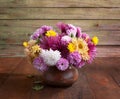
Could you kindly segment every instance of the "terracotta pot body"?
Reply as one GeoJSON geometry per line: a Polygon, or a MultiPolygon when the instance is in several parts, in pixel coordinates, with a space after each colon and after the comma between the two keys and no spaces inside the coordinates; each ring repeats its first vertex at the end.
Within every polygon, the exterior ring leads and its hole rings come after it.
{"type": "Polygon", "coordinates": [[[78,78],[78,71],[75,67],[71,67],[64,71],[61,71],[59,70],[55,67],[51,67],[46,71],[44,72],[42,76],[43,80],[44,83],[51,86],[58,87],[64,87],[71,86],[78,78]]]}

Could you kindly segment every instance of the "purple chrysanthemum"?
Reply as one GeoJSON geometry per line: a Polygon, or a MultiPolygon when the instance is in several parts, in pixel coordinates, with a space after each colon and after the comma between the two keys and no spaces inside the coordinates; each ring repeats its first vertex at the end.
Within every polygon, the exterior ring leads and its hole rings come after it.
{"type": "Polygon", "coordinates": [[[60,58],[60,61],[59,59],[56,65],[56,66],[59,70],[64,71],[69,67],[69,63],[68,60],[67,60],[64,58],[60,58]]]}
{"type": "Polygon", "coordinates": [[[47,70],[48,68],[48,66],[46,65],[41,57],[38,57],[34,59],[33,64],[35,68],[43,72],[47,70]]]}
{"type": "Polygon", "coordinates": [[[60,22],[58,24],[57,22],[57,27],[58,27],[64,35],[66,32],[66,28],[67,24],[60,22]]]}
{"type": "Polygon", "coordinates": [[[66,34],[70,36],[71,37],[76,37],[77,29],[74,25],[70,24],[65,24],[60,22],[60,23],[57,24],[58,28],[61,30],[62,34],[65,34],[66,36],[66,34]]]}
{"type": "Polygon", "coordinates": [[[45,26],[42,26],[36,30],[33,34],[33,36],[32,34],[30,38],[34,40],[38,39],[39,37],[45,35],[46,32],[52,29],[52,28],[53,27],[49,26],[43,25],[45,26]]]}
{"type": "Polygon", "coordinates": [[[82,59],[81,55],[77,52],[72,52],[74,53],[71,53],[68,55],[68,59],[71,65],[74,65],[72,66],[78,67],[78,65],[81,61],[82,59]]]}
{"type": "Polygon", "coordinates": [[[96,46],[90,41],[88,42],[88,46],[89,50],[88,53],[90,57],[90,59],[86,62],[91,63],[92,63],[92,62],[94,59],[96,55],[96,46]]]}
{"type": "Polygon", "coordinates": [[[71,37],[76,37],[77,30],[76,27],[71,24],[67,24],[66,29],[66,34],[70,36],[71,37]]]}
{"type": "Polygon", "coordinates": [[[80,60],[82,61],[76,66],[79,68],[83,67],[85,65],[85,61],[84,60],[80,60]]]}
{"type": "Polygon", "coordinates": [[[40,44],[41,48],[46,49],[50,49],[51,48],[53,50],[58,50],[60,46],[60,42],[61,38],[58,34],[58,36],[53,37],[55,36],[47,37],[45,37],[41,39],[40,40],[40,44]]]}
{"type": "Polygon", "coordinates": [[[84,33],[82,33],[82,38],[85,40],[90,38],[88,34],[84,33]]]}
{"type": "Polygon", "coordinates": [[[80,38],[82,36],[82,32],[80,27],[77,27],[77,32],[76,37],[80,38]]]}

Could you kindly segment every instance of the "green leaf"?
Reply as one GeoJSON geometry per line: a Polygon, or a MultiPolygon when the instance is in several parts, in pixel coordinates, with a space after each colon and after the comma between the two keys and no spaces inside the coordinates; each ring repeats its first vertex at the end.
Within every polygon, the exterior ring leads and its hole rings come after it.
{"type": "Polygon", "coordinates": [[[38,91],[44,88],[44,86],[42,85],[36,85],[32,87],[33,90],[38,91]]]}
{"type": "Polygon", "coordinates": [[[38,80],[37,80],[32,83],[37,84],[39,84],[43,82],[39,80],[38,80]]]}
{"type": "Polygon", "coordinates": [[[35,76],[31,74],[30,74],[26,76],[28,77],[26,78],[33,78],[35,76]]]}

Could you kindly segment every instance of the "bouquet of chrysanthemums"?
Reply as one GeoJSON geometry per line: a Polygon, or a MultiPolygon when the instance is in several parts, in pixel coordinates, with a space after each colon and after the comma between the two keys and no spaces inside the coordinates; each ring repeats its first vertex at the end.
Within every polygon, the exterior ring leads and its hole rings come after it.
{"type": "Polygon", "coordinates": [[[90,38],[88,34],[82,32],[80,27],[77,27],[71,24],[67,24],[60,22],[57,25],[61,32],[57,32],[50,26],[48,26],[44,25],[39,28],[30,36],[30,40],[28,42],[24,42],[23,44],[25,48],[25,53],[27,56],[29,60],[34,66],[34,67],[43,72],[44,70],[45,72],[48,68],[52,68],[54,65],[58,70],[63,71],[64,71],[73,66],[77,68],[81,68],[83,66],[87,63],[91,63],[95,57],[96,55],[96,46],[98,42],[98,38],[95,36],[92,38],[90,38]]]}

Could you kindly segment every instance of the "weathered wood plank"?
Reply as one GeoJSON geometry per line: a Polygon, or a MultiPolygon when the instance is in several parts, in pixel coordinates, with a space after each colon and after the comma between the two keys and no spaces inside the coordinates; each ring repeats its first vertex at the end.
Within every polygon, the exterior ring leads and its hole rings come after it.
{"type": "MultiPolygon", "coordinates": [[[[26,77],[26,74],[28,74],[28,72],[32,72],[34,71],[32,67],[26,62],[25,58],[4,58],[0,58],[0,68],[2,65],[2,63],[7,63],[6,61],[10,62],[10,65],[12,65],[12,63],[18,64],[18,60],[20,60],[22,59],[21,64],[18,65],[16,69],[12,73],[6,81],[0,88],[0,97],[3,99],[37,99],[41,98],[46,99],[86,99],[118,99],[120,96],[120,89],[119,87],[109,74],[114,74],[114,72],[116,77],[116,73],[115,73],[114,69],[117,69],[117,72],[120,73],[119,63],[120,59],[120,58],[116,57],[106,57],[108,58],[98,57],[100,58],[96,58],[94,62],[91,64],[87,65],[79,70],[79,77],[78,81],[74,83],[72,87],[66,88],[54,88],[46,86],[45,87],[43,90],[35,92],[36,91],[32,90],[33,83],[33,79],[30,79],[26,77]],[[27,71],[28,67],[30,69],[27,71]]],[[[116,78],[119,82],[119,74],[117,74],[117,75],[118,78],[116,78]]]]}
{"type": "MultiPolygon", "coordinates": [[[[115,45],[113,44],[119,45],[120,37],[120,25],[119,20],[1,20],[0,25],[0,31],[1,29],[0,38],[0,42],[1,44],[16,43],[21,43],[26,40],[28,40],[30,34],[31,34],[39,27],[45,24],[55,26],[56,23],[62,21],[66,23],[70,23],[76,25],[76,26],[80,26],[82,28],[83,32],[85,31],[90,34],[91,38],[93,35],[97,35],[100,39],[100,45],[106,45],[104,44],[115,45]]],[[[56,27],[55,28],[56,30],[56,27]]]]}
{"type": "MultiPolygon", "coordinates": [[[[25,55],[24,54],[24,50],[23,52],[24,49],[25,48],[20,45],[0,45],[0,57],[24,57],[25,55]]],[[[97,53],[97,57],[120,57],[120,46],[97,46],[97,51],[98,49],[97,53]]]]}
{"type": "MultiPolygon", "coordinates": [[[[27,69],[29,68],[26,67],[25,60],[24,58],[9,58],[8,59],[13,61],[9,62],[12,63],[13,67],[15,63],[16,65],[17,63],[17,68],[14,69],[11,73],[8,78],[2,85],[0,89],[0,97],[4,99],[30,99],[30,96],[32,88],[32,79],[28,79],[27,76],[23,75],[25,73],[21,72],[25,69],[20,70],[19,66],[20,67],[23,67],[27,69]],[[21,71],[20,75],[18,72],[17,74],[17,71],[21,71]],[[20,62],[21,60],[20,65],[18,61],[18,60],[19,59],[20,62]]],[[[9,67],[6,68],[11,68],[11,64],[10,65],[7,61],[7,58],[2,58],[3,62],[9,66],[9,67]]],[[[0,63],[0,67],[2,66],[0,63]]]]}
{"type": "Polygon", "coordinates": [[[120,1],[118,0],[73,0],[75,1],[71,0],[51,0],[53,1],[47,0],[0,0],[0,7],[120,7],[120,1]]]}
{"type": "MultiPolygon", "coordinates": [[[[95,99],[118,99],[116,98],[120,97],[120,90],[116,83],[115,82],[110,76],[108,72],[109,71],[111,71],[114,65],[118,65],[113,61],[111,61],[111,59],[105,61],[110,61],[106,63],[108,64],[105,64],[106,62],[102,60],[97,60],[96,58],[96,61],[89,66],[84,68],[84,71],[87,77],[89,84],[90,87],[93,91],[95,95],[95,99]]],[[[114,60],[116,59],[117,61],[118,63],[119,61],[120,60],[115,58],[114,60]]]]}
{"type": "Polygon", "coordinates": [[[22,60],[22,58],[0,58],[0,73],[8,73],[8,74],[12,72],[17,66],[18,64],[19,66],[19,64],[22,60]],[[7,63],[6,64],[6,62],[7,62],[7,63]]]}
{"type": "Polygon", "coordinates": [[[13,75],[9,77],[5,83],[1,86],[0,91],[0,95],[1,99],[30,99],[30,96],[32,88],[32,80],[27,78],[26,76],[20,76],[22,75],[19,76],[17,75],[13,75]]]}
{"type": "Polygon", "coordinates": [[[0,19],[120,19],[120,8],[0,8],[0,19]]]}
{"type": "MultiPolygon", "coordinates": [[[[120,88],[120,66],[116,66],[116,64],[109,73],[112,78],[116,83],[120,88]]],[[[120,59],[119,60],[120,62],[120,59]]]]}
{"type": "Polygon", "coordinates": [[[31,63],[30,64],[26,57],[22,57],[23,61],[22,59],[21,65],[20,63],[18,68],[17,66],[17,69],[11,74],[18,75],[22,75],[20,74],[25,75],[26,75],[27,78],[27,75],[34,75],[32,76],[36,75],[40,75],[41,74],[40,71],[36,70],[31,63]]]}
{"type": "MultiPolygon", "coordinates": [[[[1,33],[0,36],[0,44],[22,44],[22,42],[29,40],[30,34],[33,34],[31,33],[35,31],[34,29],[34,31],[30,29],[32,28],[23,28],[21,29],[20,27],[16,27],[12,29],[8,28],[10,29],[6,28],[2,28],[3,31],[5,31],[1,33]]],[[[96,35],[97,37],[98,35],[99,41],[100,39],[99,45],[120,45],[120,31],[87,31],[89,32],[85,32],[87,33],[91,36],[89,37],[92,37],[96,35]]]]}
{"type": "Polygon", "coordinates": [[[30,30],[30,32],[32,32],[37,28],[38,28],[43,25],[48,25],[52,26],[56,28],[56,24],[59,22],[62,22],[75,25],[75,26],[79,26],[81,27],[83,31],[97,31],[97,30],[101,31],[105,30],[106,32],[106,30],[115,31],[120,31],[120,20],[0,20],[0,28],[1,32],[5,32],[2,30],[6,30],[7,32],[7,29],[12,31],[12,29],[15,30],[12,28],[18,28],[19,26],[20,30],[22,30],[26,29],[30,30]],[[33,31],[31,31],[32,29],[33,31]]]}
{"type": "Polygon", "coordinates": [[[0,58],[0,88],[8,78],[10,75],[16,68],[19,64],[21,62],[22,58],[0,58]]]}

